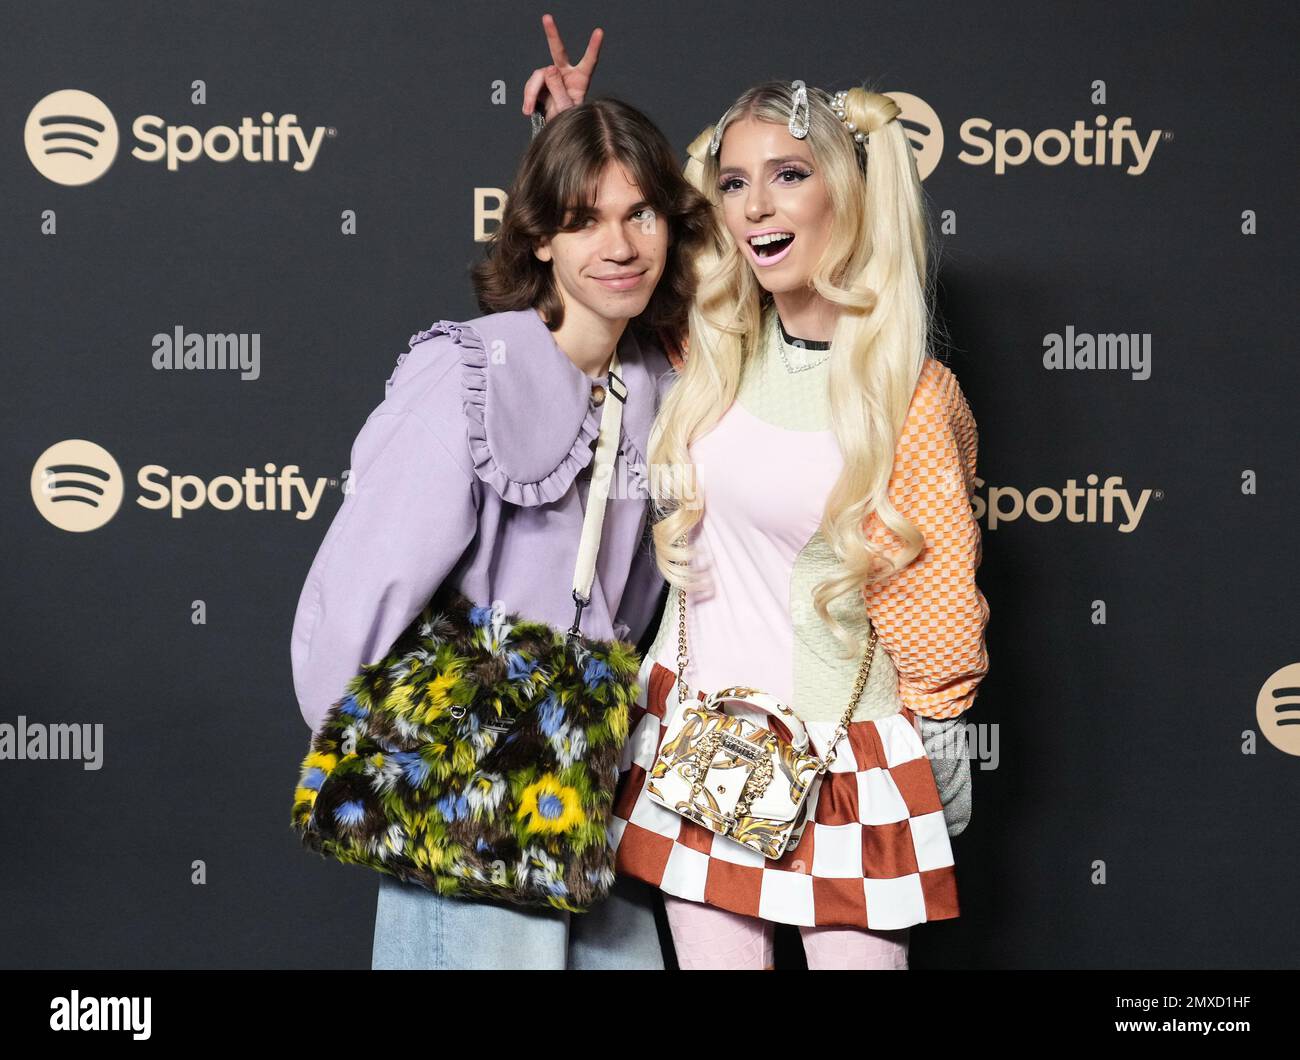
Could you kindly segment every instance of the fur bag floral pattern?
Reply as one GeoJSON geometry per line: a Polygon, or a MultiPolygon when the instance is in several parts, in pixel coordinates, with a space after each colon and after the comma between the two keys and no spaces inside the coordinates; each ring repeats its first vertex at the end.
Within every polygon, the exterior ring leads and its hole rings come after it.
{"type": "Polygon", "coordinates": [[[605,897],[614,880],[614,849],[608,833],[621,751],[627,738],[629,709],[638,696],[636,648],[622,641],[573,640],[548,625],[475,604],[445,586],[412,622],[381,661],[363,667],[329,711],[303,760],[290,821],[306,846],[344,863],[362,864],[442,894],[583,912],[605,897]]]}

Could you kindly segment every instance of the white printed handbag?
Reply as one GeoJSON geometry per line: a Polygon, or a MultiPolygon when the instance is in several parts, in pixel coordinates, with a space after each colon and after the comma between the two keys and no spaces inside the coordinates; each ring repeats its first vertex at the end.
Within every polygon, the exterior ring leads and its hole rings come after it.
{"type": "Polygon", "coordinates": [[[652,800],[714,832],[777,860],[798,842],[814,806],[821,776],[829,767],[864,689],[878,636],[873,627],[851,698],[824,758],[810,754],[809,735],[801,720],[773,694],[737,685],[689,701],[683,676],[687,662],[684,592],[679,589],[678,700],[667,718],[667,728],[644,791],[652,800]],[[791,732],[790,740],[747,719],[727,714],[722,706],[738,702],[779,717],[791,732]]]}

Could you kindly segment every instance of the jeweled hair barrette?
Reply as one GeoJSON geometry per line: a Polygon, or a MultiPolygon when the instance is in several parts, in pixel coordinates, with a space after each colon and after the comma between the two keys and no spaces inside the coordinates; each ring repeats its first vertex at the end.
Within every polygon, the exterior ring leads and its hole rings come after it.
{"type": "MultiPolygon", "coordinates": [[[[803,80],[794,80],[791,84],[791,114],[788,124],[789,134],[798,139],[806,139],[810,126],[810,110],[807,87],[803,80]]],[[[856,124],[847,118],[845,107],[848,90],[839,90],[832,96],[830,104],[832,111],[853,137],[856,144],[866,146],[869,132],[858,129],[856,124]]],[[[716,124],[709,145],[710,156],[719,154],[723,128],[732,108],[728,109],[716,124]]]]}
{"type": "MultiPolygon", "coordinates": [[[[804,139],[808,134],[810,113],[806,86],[804,81],[795,79],[792,83],[792,98],[791,115],[788,126],[791,135],[799,139],[804,139]]],[[[722,135],[726,120],[731,111],[729,107],[720,120],[715,124],[709,147],[710,156],[715,156],[719,153],[722,135]]]]}

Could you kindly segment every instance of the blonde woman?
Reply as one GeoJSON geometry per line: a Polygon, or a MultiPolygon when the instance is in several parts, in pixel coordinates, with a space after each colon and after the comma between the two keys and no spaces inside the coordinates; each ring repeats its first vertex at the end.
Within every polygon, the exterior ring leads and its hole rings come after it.
{"type": "MultiPolygon", "coordinates": [[[[955,741],[989,664],[984,635],[990,610],[974,579],[981,557],[980,531],[971,508],[977,448],[976,424],[955,375],[931,354],[932,290],[922,189],[895,101],[857,86],[834,96],[801,82],[768,82],[749,89],[691,145],[688,173],[715,206],[722,236],[696,263],[698,282],[679,379],[664,401],[650,435],[649,463],[660,471],[654,537],[659,566],[674,588],[642,671],[642,701],[634,714],[614,820],[619,872],[660,887],[681,968],[771,968],[773,923],[799,925],[809,968],[906,968],[910,926],[960,915],[950,839],[969,817],[969,764],[955,741]],[[685,603],[687,650],[682,680],[690,697],[738,684],[762,689],[788,704],[809,732],[813,752],[824,756],[851,696],[872,628],[879,640],[867,681],[799,842],[775,861],[651,801],[644,786],[678,696],[679,610],[685,603]]],[[[567,60],[550,21],[554,64],[529,81],[535,99],[545,84],[548,110],[566,107],[567,60]]],[[[778,719],[748,707],[730,710],[788,735],[778,719]]]]}

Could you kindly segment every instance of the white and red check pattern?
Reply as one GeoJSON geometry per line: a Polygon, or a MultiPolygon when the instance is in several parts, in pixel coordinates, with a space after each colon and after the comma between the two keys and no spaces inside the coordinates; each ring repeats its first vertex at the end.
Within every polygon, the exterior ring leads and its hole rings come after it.
{"type": "MultiPolygon", "coordinates": [[[[829,770],[822,776],[812,817],[797,845],[776,861],[690,821],[647,798],[643,787],[666,729],[665,706],[677,697],[676,674],[647,656],[640,673],[641,696],[632,711],[611,828],[619,873],[646,881],[675,896],[780,923],[800,925],[849,925],[884,931],[959,916],[954,860],[933,772],[910,709],[885,718],[851,723],[829,770]]],[[[823,754],[836,727],[834,722],[806,722],[815,753],[823,754]]]]}

